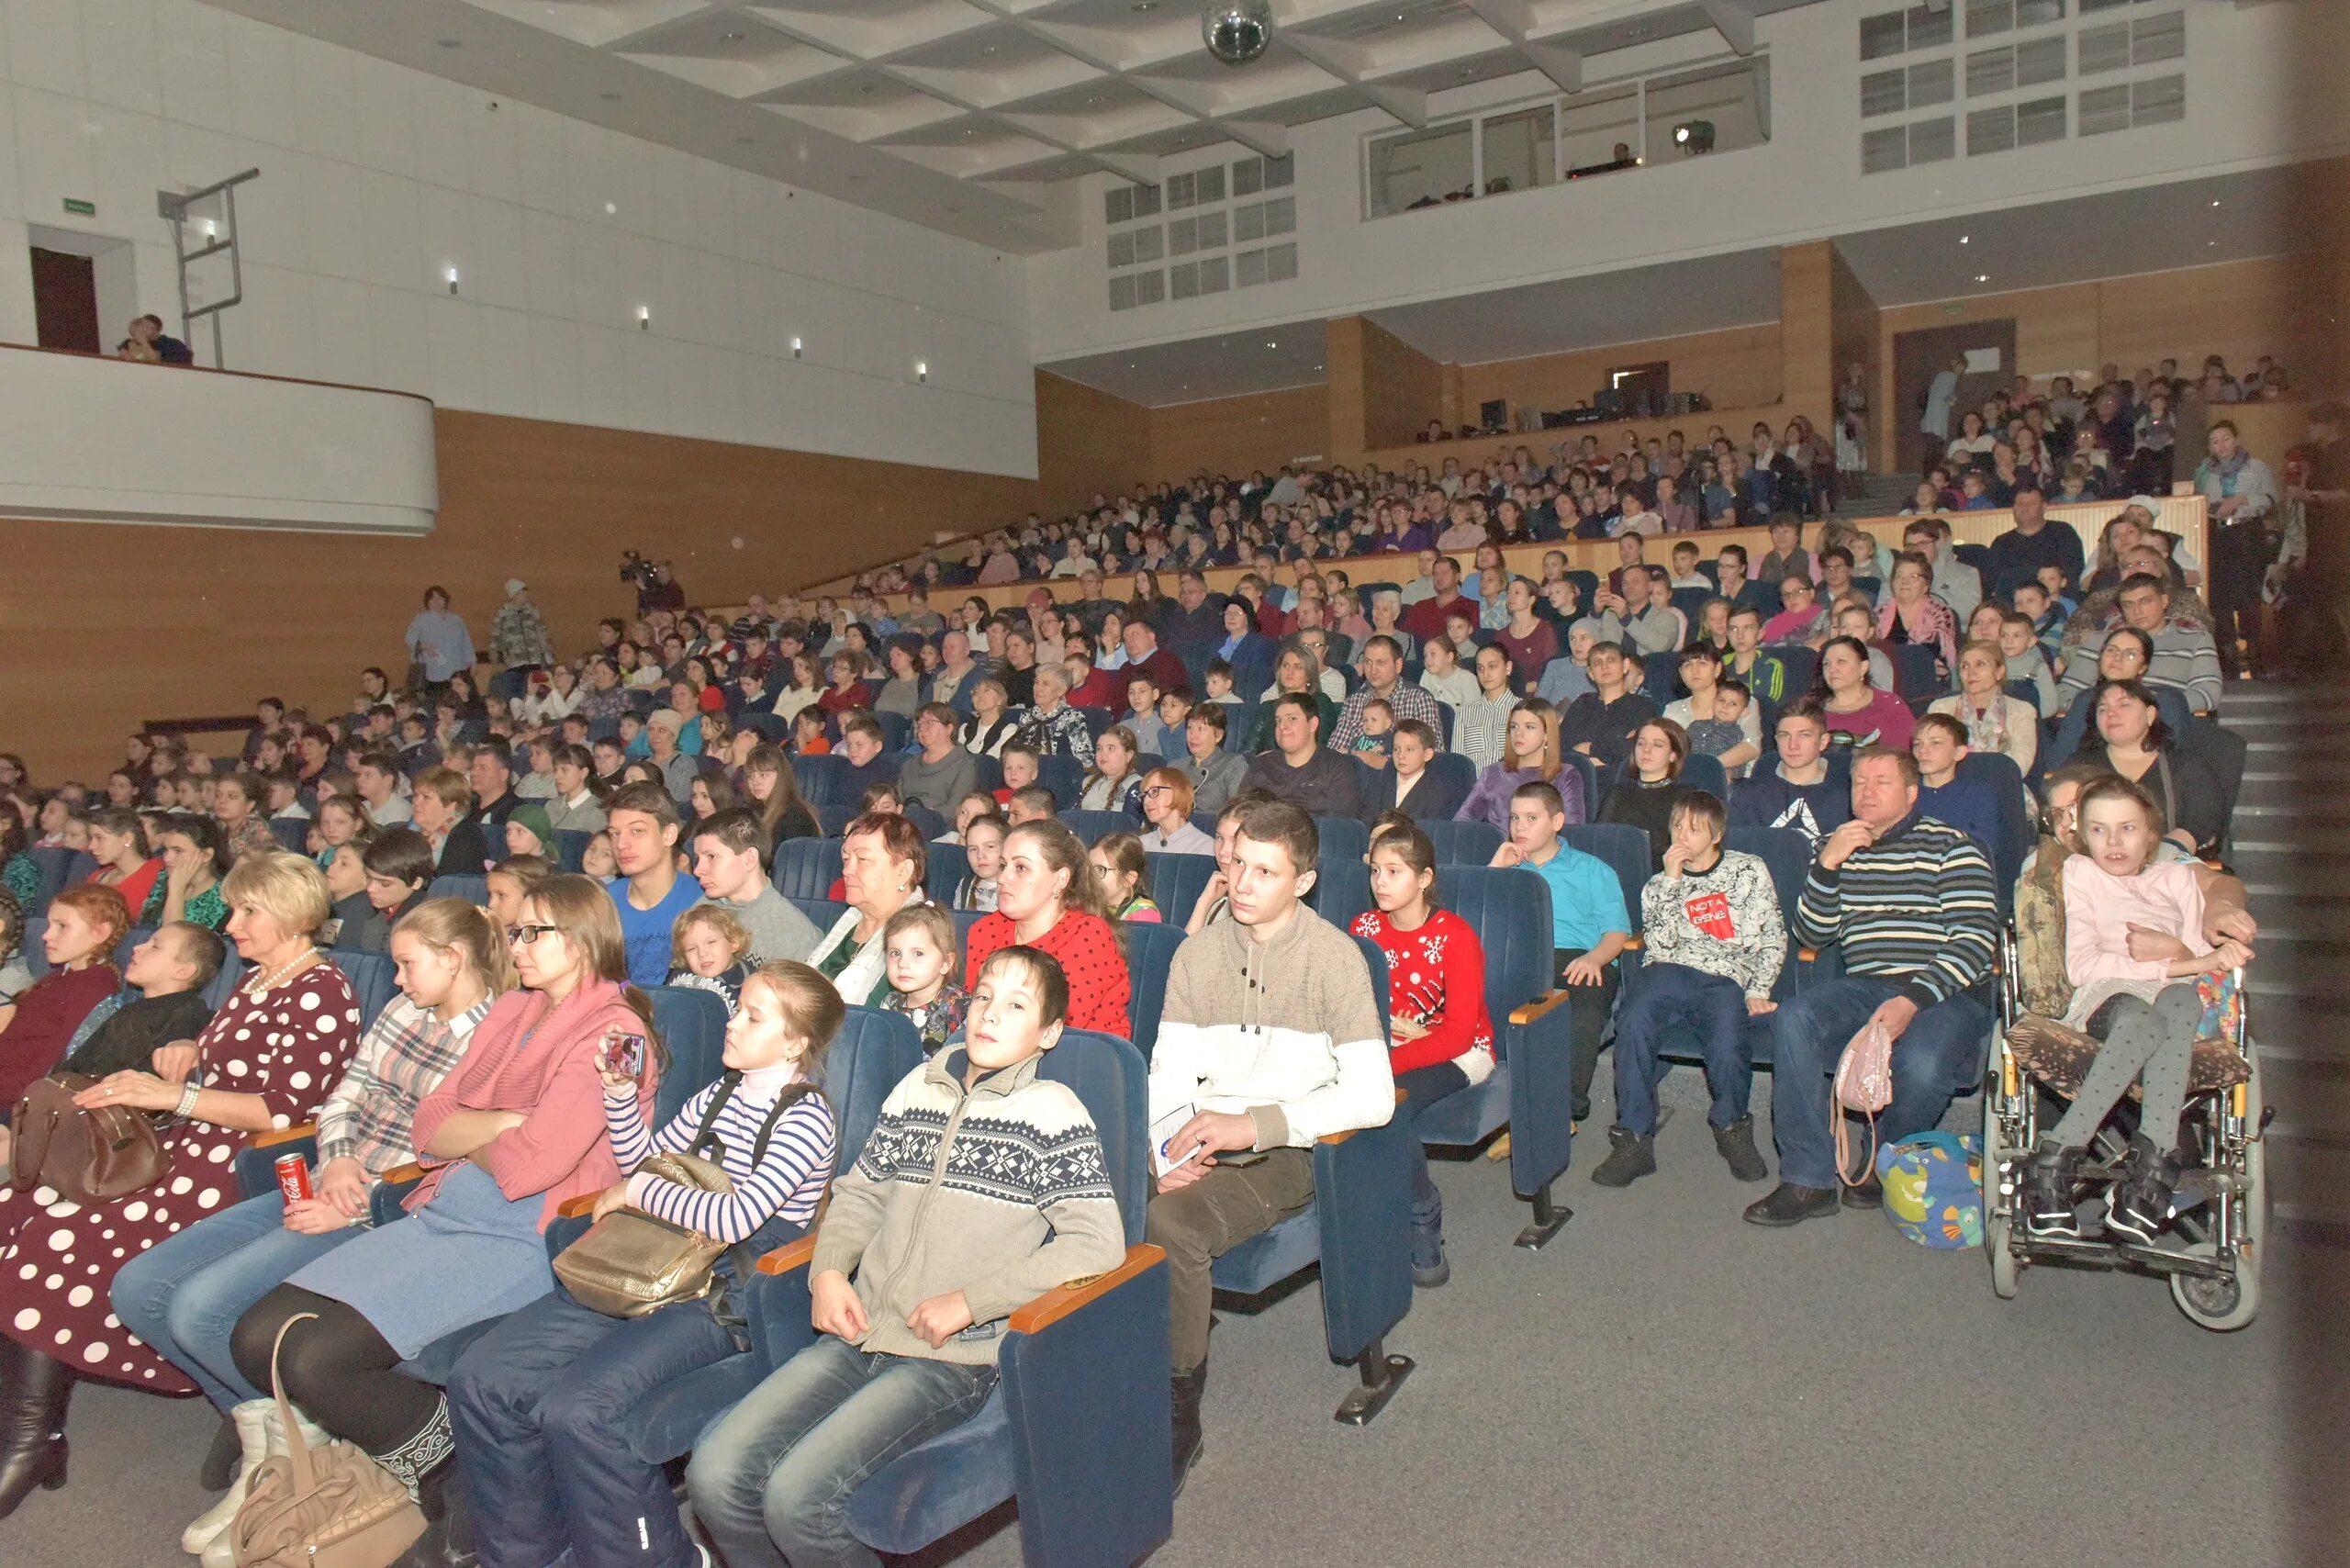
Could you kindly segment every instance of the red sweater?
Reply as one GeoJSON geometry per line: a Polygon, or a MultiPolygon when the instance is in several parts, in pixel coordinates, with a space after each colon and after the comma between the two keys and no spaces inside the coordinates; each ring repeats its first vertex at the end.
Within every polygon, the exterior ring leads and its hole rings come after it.
{"type": "MultiPolygon", "coordinates": [[[[1097,1031],[1131,1038],[1128,1011],[1132,986],[1114,928],[1098,917],[1071,909],[1032,945],[1059,960],[1066,974],[1069,995],[1068,1027],[1097,1031]]],[[[965,984],[969,985],[988,957],[1004,946],[1017,945],[1013,920],[1001,913],[990,913],[975,923],[968,937],[965,984]]]]}
{"type": "MultiPolygon", "coordinates": [[[[419,1105],[413,1124],[413,1145],[421,1151],[450,1115],[460,1110],[520,1111],[530,1118],[479,1148],[469,1159],[493,1178],[509,1200],[543,1193],[540,1227],[543,1231],[568,1198],[599,1192],[621,1179],[606,1131],[603,1082],[596,1060],[607,1030],[643,1034],[645,1026],[613,982],[591,980],[551,1011],[540,991],[519,990],[498,999],[476,1030],[459,1064],[419,1105]]],[[[455,1161],[437,1161],[403,1206],[411,1212],[430,1200],[455,1161]]],[[[656,1073],[649,1059],[639,1096],[641,1109],[651,1114],[656,1073]]]]}
{"type": "Polygon", "coordinates": [[[52,969],[17,995],[15,1014],[0,1036],[0,1107],[13,1108],[33,1082],[47,1075],[57,1066],[75,1029],[99,1002],[117,992],[122,980],[111,964],[101,960],[78,970],[52,969]]]}
{"type": "Polygon", "coordinates": [[[1407,932],[1393,928],[1385,913],[1374,909],[1358,917],[1351,930],[1375,943],[1388,958],[1392,1016],[1417,1018],[1428,1030],[1420,1038],[1391,1046],[1391,1069],[1396,1075],[1454,1059],[1473,1049],[1493,1050],[1494,1039],[1483,992],[1484,963],[1481,942],[1469,924],[1454,913],[1438,908],[1420,927],[1407,932]]]}

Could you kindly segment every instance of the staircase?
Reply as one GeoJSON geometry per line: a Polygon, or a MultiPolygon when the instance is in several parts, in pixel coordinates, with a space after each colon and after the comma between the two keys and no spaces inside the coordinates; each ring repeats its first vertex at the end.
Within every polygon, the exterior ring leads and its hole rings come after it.
{"type": "Polygon", "coordinates": [[[1847,476],[1840,505],[1824,515],[1857,521],[1894,516],[1908,504],[1918,484],[1916,476],[1871,473],[1861,476],[1857,481],[1847,476]]]}
{"type": "Polygon", "coordinates": [[[2350,690],[2231,682],[2222,705],[2225,725],[2248,738],[2246,774],[2232,822],[2232,864],[2244,880],[2261,929],[2247,982],[2266,1097],[2275,1113],[2267,1136],[2273,1211],[2281,1227],[2300,1239],[2350,1242],[2350,690]]]}

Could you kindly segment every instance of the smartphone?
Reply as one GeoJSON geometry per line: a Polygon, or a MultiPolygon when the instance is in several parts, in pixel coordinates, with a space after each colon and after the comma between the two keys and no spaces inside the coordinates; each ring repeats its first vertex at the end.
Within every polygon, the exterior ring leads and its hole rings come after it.
{"type": "Polygon", "coordinates": [[[641,1080],[645,1061],[646,1037],[640,1034],[620,1033],[608,1037],[601,1060],[602,1071],[612,1076],[641,1080]]]}

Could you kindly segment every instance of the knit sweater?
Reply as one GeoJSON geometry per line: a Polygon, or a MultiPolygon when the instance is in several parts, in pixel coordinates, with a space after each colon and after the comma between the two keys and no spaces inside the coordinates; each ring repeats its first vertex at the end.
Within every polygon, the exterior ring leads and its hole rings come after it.
{"type": "Polygon", "coordinates": [[[1484,1000],[1484,955],[1474,929],[1459,914],[1438,908],[1419,926],[1409,931],[1395,928],[1385,913],[1373,909],[1358,917],[1350,930],[1378,945],[1388,959],[1391,1018],[1412,1018],[1427,1031],[1417,1038],[1395,1043],[1390,1049],[1391,1070],[1397,1075],[1449,1061],[1457,1061],[1472,1083],[1483,1081],[1495,1065],[1493,1032],[1484,1000]]]}
{"type": "Polygon", "coordinates": [[[728,1244],[747,1239],[773,1216],[804,1226],[813,1216],[834,1167],[835,1134],[833,1112],[821,1094],[803,1094],[776,1120],[763,1152],[758,1148],[760,1134],[781,1095],[799,1081],[797,1071],[788,1067],[742,1073],[711,1126],[718,1159],[733,1187],[733,1193],[706,1192],[636,1170],[651,1152],[689,1153],[705,1114],[733,1072],[701,1089],[658,1133],[649,1131],[632,1091],[605,1091],[604,1108],[609,1142],[619,1166],[628,1171],[627,1201],[637,1209],[728,1244]]]}
{"type": "Polygon", "coordinates": [[[1834,871],[1814,860],[1797,904],[1794,934],[1798,942],[1816,946],[1839,944],[1846,973],[1888,980],[1921,1009],[1976,986],[1989,973],[1999,928],[1993,874],[1984,850],[1959,830],[1912,812],[1874,844],[1854,852],[1834,871]]]}
{"type": "Polygon", "coordinates": [[[1651,877],[1642,891],[1645,960],[1650,963],[1671,963],[1737,981],[1749,998],[1768,999],[1785,961],[1786,937],[1773,883],[1765,865],[1757,856],[1723,850],[1709,869],[1651,877]]]}
{"type": "Polygon", "coordinates": [[[810,1274],[851,1271],[870,1327],[859,1343],[865,1350],[974,1364],[992,1364],[1001,1342],[1001,1321],[1022,1303],[1076,1278],[1106,1272],[1123,1257],[1123,1226],[1096,1129],[1081,1101],[1066,1086],[1038,1078],[1036,1056],[965,1085],[966,1052],[958,1047],[940,1051],[890,1091],[857,1162],[838,1180],[815,1246],[810,1274]],[[935,1349],[907,1327],[908,1316],[925,1299],[960,1290],[974,1325],[935,1349]]]}
{"type": "MultiPolygon", "coordinates": [[[[491,1139],[467,1158],[493,1178],[508,1199],[543,1193],[542,1231],[567,1199],[601,1191],[619,1180],[621,1170],[608,1146],[602,1112],[603,1087],[596,1058],[608,1030],[642,1034],[644,1025],[614,982],[590,980],[552,1008],[540,991],[521,989],[500,997],[476,1030],[464,1059],[418,1105],[411,1136],[419,1151],[427,1148],[448,1116],[461,1110],[520,1111],[528,1119],[491,1139]]],[[[457,1160],[437,1162],[403,1204],[410,1213],[427,1204],[457,1160]]],[[[650,1059],[637,1095],[641,1113],[649,1114],[657,1077],[650,1059]]]]}
{"type": "Polygon", "coordinates": [[[1393,1113],[1393,1074],[1366,959],[1349,936],[1302,906],[1269,941],[1259,942],[1237,920],[1217,921],[1179,946],[1172,963],[1152,1064],[1155,1103],[1170,1092],[1186,1092],[1199,1110],[1248,1114],[1255,1123],[1257,1148],[1309,1148],[1322,1136],[1385,1124],[1393,1113]]]}

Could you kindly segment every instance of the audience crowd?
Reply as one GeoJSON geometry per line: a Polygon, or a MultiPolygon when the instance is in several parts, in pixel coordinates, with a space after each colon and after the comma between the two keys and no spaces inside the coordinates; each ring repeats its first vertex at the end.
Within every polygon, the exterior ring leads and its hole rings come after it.
{"type": "MultiPolygon", "coordinates": [[[[1118,1262],[1120,1227],[1102,1148],[1080,1101],[1035,1069],[1067,1029],[1153,1035],[1153,1114],[1184,1111],[1158,1155],[1147,1230],[1168,1255],[1176,1484],[1203,1452],[1213,1261],[1314,1198],[1315,1140],[1427,1111],[1491,1078],[1498,1060],[1479,929],[1446,908],[1437,835],[1485,831],[1492,868],[1530,869],[1547,890],[1578,1123],[1612,1036],[1616,1103],[1597,1182],[1618,1187],[1655,1170],[1656,1082],[1676,1050],[1704,1061],[1716,1146],[1735,1180],[1768,1179],[1749,1106],[1755,1029],[1769,1036],[1777,1184],[1744,1215],[1782,1226],[1882,1201],[1840,1160],[1826,1073],[1864,1024],[1900,1040],[1880,1137],[1929,1129],[1982,1068],[2003,909],[2032,846],[2028,791],[2140,805],[2153,831],[2133,862],[2052,812],[2040,857],[2093,855],[2109,881],[2173,864],[2200,901],[2165,976],[2248,958],[2254,927],[2233,879],[2191,868],[2221,846],[2231,785],[2210,737],[2240,657],[2224,593],[2286,498],[2221,420],[2194,475],[2215,520],[2209,564],[2159,529],[2166,369],[2093,394],[2014,387],[1961,421],[1893,548],[1834,515],[1839,464],[1809,425],[1599,454],[1594,436],[1545,468],[1523,451],[1492,469],[1201,483],[990,537],[956,566],[934,554],[832,597],[696,611],[660,567],[580,658],[561,659],[522,580],[509,581],[482,653],[447,591],[425,591],[400,679],[369,667],[340,712],[263,700],[235,754],[141,733],[101,784],[45,783],[0,756],[0,1102],[62,1069],[84,1107],[128,1106],[160,1117],[163,1172],[134,1196],[74,1205],[43,1184],[0,1194],[0,1515],[64,1476],[66,1398],[84,1376],[213,1401],[236,1481],[182,1543],[214,1562],[255,1464],[285,1439],[266,1394],[274,1367],[306,1422],[373,1455],[430,1521],[409,1562],[711,1562],[679,1526],[666,1479],[613,1433],[614,1414],[742,1343],[725,1292],[620,1320],[558,1283],[543,1234],[569,1214],[653,1215],[755,1255],[816,1226],[809,1277],[816,1338],[707,1433],[686,1472],[697,1519],[727,1564],[875,1562],[845,1522],[853,1478],[977,1409],[995,1385],[995,1329],[1025,1298],[1118,1262]],[[835,1180],[835,1107],[812,1092],[847,1008],[902,1014],[929,1052],[835,1180]],[[723,1074],[663,1122],[652,1109],[666,1060],[646,992],[662,985],[713,992],[728,1014],[723,1074]],[[256,1137],[316,1123],[313,1195],[239,1194],[227,1162],[256,1137]],[[1501,545],[1613,536],[1615,570],[1508,575],[1501,545]],[[1366,905],[1342,926],[1318,914],[1338,836],[1370,828],[1366,905]],[[1730,833],[1776,828],[1808,868],[1791,902],[1730,833]],[[396,963],[398,994],[368,1018],[332,958],[357,951],[396,963]],[[830,900],[784,896],[779,848],[822,839],[830,900]],[[1989,547],[1954,546],[1943,513],[1984,499],[2015,513],[1989,547]],[[2080,490],[2120,496],[2091,549],[2044,502],[2080,490]],[[1182,925],[1148,1021],[1134,930],[1182,925]],[[1591,823],[1636,828],[1637,883],[1578,843],[1591,823]],[[1059,582],[1002,610],[933,591],[1033,576],[1059,582]],[[1181,855],[1213,862],[1192,903],[1162,909],[1163,867],[1181,855]],[[464,1330],[479,1334],[438,1384],[397,1369],[464,1330]],[[1835,945],[1841,971],[1787,992],[1792,947],[1835,945]],[[369,1226],[372,1190],[423,1162],[397,1222],[369,1226]],[[1764,558],[1694,535],[1749,520],[1771,525],[1764,558]],[[1349,932],[1384,954],[1390,1026],[1349,932]],[[1358,584],[1335,560],[1385,552],[1396,569],[1358,584]],[[725,1170],[716,1193],[663,1160],[691,1154],[725,1170]],[[1208,566],[1249,566],[1230,596],[1208,590],[1208,566]],[[243,978],[212,1002],[231,946],[243,978]]],[[[1412,1139],[1411,1267],[1422,1289],[1449,1278],[1440,1200],[1412,1139]]],[[[2131,1167],[2141,1216],[2181,1173],[2158,1149],[2131,1167]]],[[[2040,1193],[2077,1175],[2053,1147],[2040,1193]]]]}

